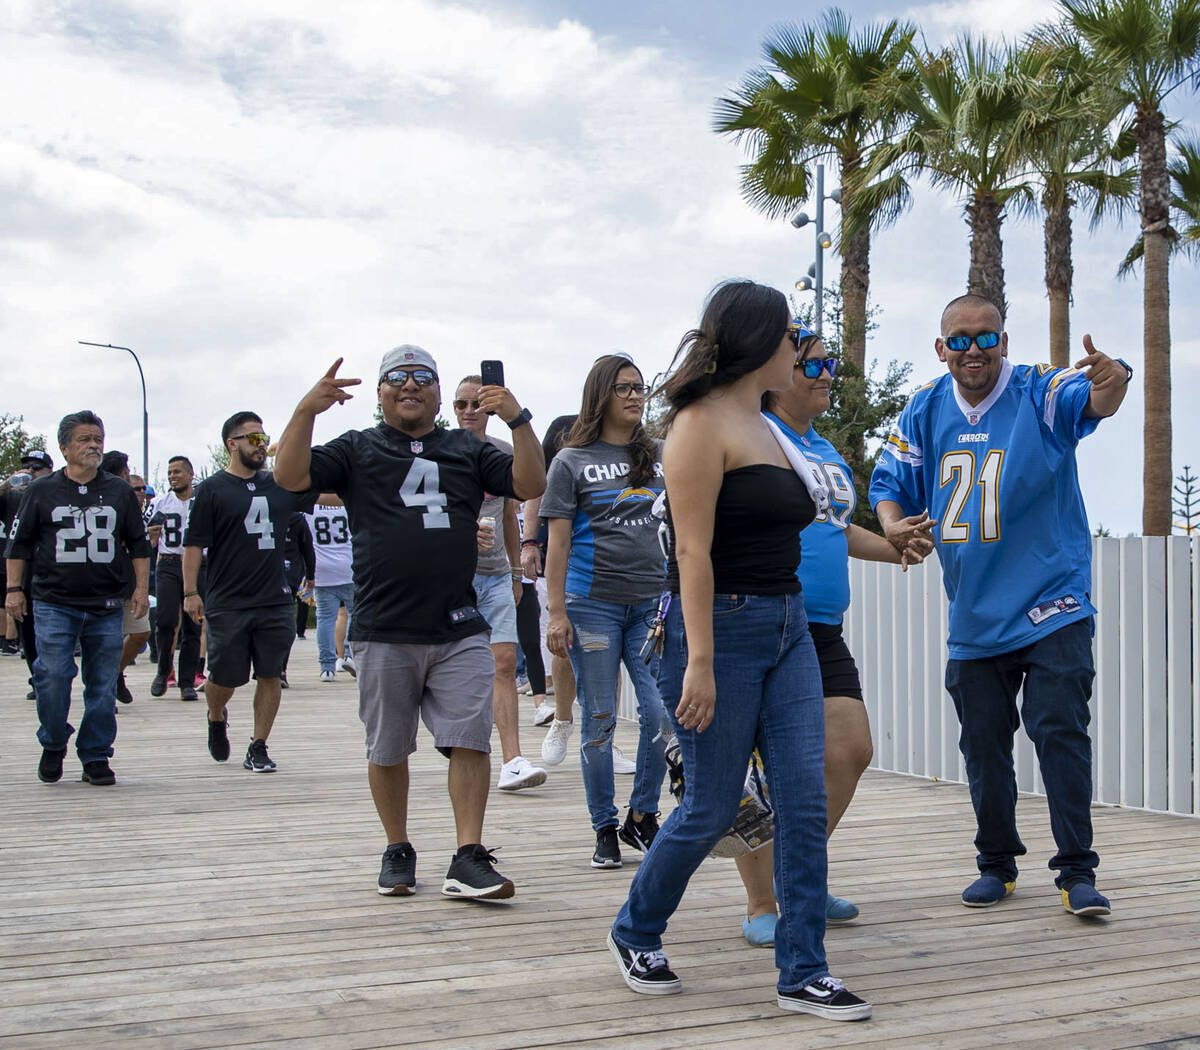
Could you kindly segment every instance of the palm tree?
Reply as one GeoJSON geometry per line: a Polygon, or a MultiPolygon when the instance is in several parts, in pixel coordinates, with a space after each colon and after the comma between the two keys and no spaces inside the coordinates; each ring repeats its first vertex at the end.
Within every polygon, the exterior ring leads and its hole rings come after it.
{"type": "Polygon", "coordinates": [[[715,130],[749,142],[755,159],[741,169],[743,195],[757,209],[774,218],[788,214],[809,197],[813,164],[828,158],[838,166],[841,183],[841,294],[844,307],[843,346],[847,360],[864,372],[871,232],[885,228],[899,217],[911,201],[908,184],[898,173],[873,166],[876,151],[894,139],[904,115],[899,105],[900,88],[911,73],[911,44],[916,28],[896,20],[854,31],[847,13],[834,8],[824,14],[819,27],[785,27],[772,32],[762,47],[767,64],[746,74],[734,97],[717,100],[715,130]]]}
{"type": "Polygon", "coordinates": [[[965,197],[964,211],[971,233],[967,291],[990,300],[1005,314],[1002,224],[1006,207],[1014,197],[1033,193],[1029,183],[1020,179],[1021,148],[1039,119],[1032,103],[1044,61],[1032,50],[966,36],[944,51],[921,55],[917,61],[918,75],[906,99],[914,119],[907,133],[889,150],[880,151],[878,162],[923,170],[936,187],[950,189],[965,197]]]}
{"type": "Polygon", "coordinates": [[[1037,117],[1020,149],[1041,190],[1036,197],[1018,197],[1017,206],[1024,213],[1043,212],[1045,281],[1049,303],[1050,363],[1057,367],[1070,366],[1070,307],[1072,295],[1072,209],[1078,202],[1091,205],[1089,229],[1094,229],[1109,211],[1123,209],[1136,193],[1136,171],[1123,163],[1134,151],[1131,134],[1110,135],[1107,129],[1121,107],[1114,95],[1107,91],[1075,39],[1063,35],[1059,26],[1047,27],[1031,36],[1026,44],[1046,58],[1038,89],[1031,102],[1037,117]]]}
{"type": "Polygon", "coordinates": [[[1171,532],[1172,445],[1168,258],[1173,234],[1170,226],[1171,188],[1167,165],[1165,99],[1175,88],[1196,77],[1200,55],[1200,0],[1061,0],[1067,27],[1077,33],[1132,116],[1140,170],[1139,189],[1144,267],[1144,400],[1143,532],[1147,535],[1167,535],[1171,532]]]}
{"type": "MultiPolygon", "coordinates": [[[[1178,154],[1168,165],[1168,172],[1173,184],[1171,229],[1175,235],[1170,241],[1171,254],[1181,252],[1195,259],[1200,259],[1200,138],[1192,138],[1178,143],[1178,154]]],[[[1144,239],[1140,234],[1118,269],[1118,274],[1123,277],[1131,273],[1144,254],[1144,239]]]]}

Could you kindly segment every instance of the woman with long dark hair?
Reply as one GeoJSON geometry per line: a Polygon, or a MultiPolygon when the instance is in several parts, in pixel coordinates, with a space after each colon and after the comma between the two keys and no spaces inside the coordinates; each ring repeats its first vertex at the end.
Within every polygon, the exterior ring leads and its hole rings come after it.
{"type": "Polygon", "coordinates": [[[619,868],[622,863],[618,839],[639,850],[648,850],[658,829],[657,810],[666,765],[659,737],[666,722],[653,671],[640,654],[663,585],[663,563],[652,506],[661,491],[661,443],[648,436],[642,423],[647,391],[640,371],[625,354],[612,354],[596,360],[585,382],[580,413],[550,468],[539,512],[549,523],[546,571],[548,610],[547,644],[551,652],[571,659],[581,711],[581,768],[596,845],[590,864],[596,868],[619,868]],[[612,740],[617,716],[619,670],[623,662],[632,680],[638,704],[640,732],[635,775],[626,820],[619,827],[614,785],[612,740]]]}
{"type": "Polygon", "coordinates": [[[607,940],[629,988],[644,994],[671,994],[682,989],[662,950],[662,935],[693,873],[730,826],[739,806],[749,757],[756,747],[763,760],[775,811],[775,873],[782,909],[775,935],[779,1006],[840,1021],[868,1018],[871,1007],[830,976],[824,950],[826,874],[823,701],[820,674],[796,574],[800,556],[799,533],[829,501],[818,476],[791,461],[759,409],[764,392],[790,387],[797,351],[783,294],[746,280],[721,284],[709,298],[700,326],[685,336],[675,357],[679,365],[663,387],[671,407],[664,457],[669,530],[665,640],[659,684],[665,705],[674,721],[686,779],[682,801],[665,822],[636,875],[607,940]]]}

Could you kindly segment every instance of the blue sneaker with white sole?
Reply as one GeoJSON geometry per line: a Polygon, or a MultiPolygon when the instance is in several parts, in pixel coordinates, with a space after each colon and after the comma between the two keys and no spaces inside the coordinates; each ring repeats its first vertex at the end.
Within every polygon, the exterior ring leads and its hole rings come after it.
{"type": "Polygon", "coordinates": [[[992,906],[1012,894],[1015,888],[1015,881],[1005,881],[995,876],[983,875],[963,891],[961,900],[964,906],[975,908],[983,908],[992,906]]]}
{"type": "Polygon", "coordinates": [[[1109,915],[1111,911],[1110,901],[1099,893],[1092,884],[1085,883],[1077,883],[1067,889],[1063,889],[1061,893],[1063,904],[1072,914],[1083,917],[1109,915]]]}

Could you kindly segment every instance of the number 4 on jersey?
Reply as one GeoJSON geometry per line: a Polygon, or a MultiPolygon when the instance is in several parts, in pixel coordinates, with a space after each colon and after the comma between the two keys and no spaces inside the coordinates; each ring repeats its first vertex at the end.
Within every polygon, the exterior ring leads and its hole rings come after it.
{"type": "Polygon", "coordinates": [[[439,491],[439,469],[437,463],[415,457],[399,493],[406,507],[424,508],[422,520],[425,529],[450,528],[450,519],[444,508],[447,502],[447,496],[439,491]]]}
{"type": "Polygon", "coordinates": [[[248,511],[244,520],[245,527],[248,534],[258,536],[257,546],[261,550],[270,550],[275,548],[275,543],[273,527],[270,519],[268,501],[265,496],[259,495],[252,498],[248,511]]]}

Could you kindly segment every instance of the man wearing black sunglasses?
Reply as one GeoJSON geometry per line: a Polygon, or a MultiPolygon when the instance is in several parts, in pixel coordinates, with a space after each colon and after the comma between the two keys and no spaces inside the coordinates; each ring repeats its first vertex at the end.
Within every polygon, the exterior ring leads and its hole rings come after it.
{"type": "Polygon", "coordinates": [[[230,457],[228,466],[196,488],[187,522],[182,563],[184,611],[197,622],[207,621],[208,669],[204,688],[208,719],[208,748],[213,759],[222,763],[230,757],[227,705],[237,688],[249,682],[252,668],[256,681],[253,702],[253,729],[242,767],[255,773],[275,772],[276,764],[268,754],[267,741],[280,704],[282,677],[295,633],[294,595],[285,566],[285,531],[292,512],[310,510],[316,493],[295,494],[279,486],[265,467],[270,441],[257,414],[243,410],[228,419],[222,429],[222,439],[230,457]],[[204,548],[207,552],[206,591],[201,598],[199,578],[204,548]]]}
{"type": "Polygon", "coordinates": [[[890,540],[902,539],[904,516],[927,511],[937,521],[936,543],[949,602],[949,656],[945,680],[961,724],[960,740],[976,817],[979,878],[964,890],[961,903],[973,908],[994,906],[1014,891],[1018,857],[1026,854],[1015,823],[1016,786],[1012,755],[1014,734],[1021,720],[1036,748],[1058,852],[1049,862],[1064,906],[1076,916],[1107,915],[1111,904],[1094,888],[1098,855],[1092,849],[1089,707],[1093,679],[1090,535],[1077,475],[1075,445],[1121,406],[1132,369],[1096,350],[1089,335],[1084,335],[1085,356],[1070,369],[1010,364],[1001,311],[987,299],[965,294],[946,305],[934,349],[950,373],[918,390],[905,408],[885,445],[870,486],[870,500],[890,540]],[[1016,697],[1024,690],[1019,719],[1016,697]]]}
{"type": "Polygon", "coordinates": [[[387,840],[378,881],[378,893],[403,897],[415,891],[416,854],[408,834],[408,757],[416,748],[418,719],[426,724],[438,750],[449,758],[448,785],[459,845],[442,885],[443,895],[459,898],[507,899],[515,893],[513,883],[494,869],[495,858],[482,843],[483,820],[489,787],[494,663],[485,619],[479,614],[472,584],[476,564],[477,520],[485,491],[513,500],[540,496],[546,484],[541,447],[529,424],[530,415],[504,386],[481,386],[472,399],[511,427],[514,452],[511,456],[467,432],[436,427],[440,396],[437,365],[427,350],[407,343],[385,353],[378,372],[377,397],[384,422],[366,431],[351,431],[313,449],[312,436],[315,416],[353,396],[346,390],[361,380],[337,378],[340,358],[300,402],[279,443],[275,466],[279,483],[299,492],[311,488],[339,494],[347,507],[352,535],[355,607],[349,638],[358,672],[360,714],[366,729],[369,785],[387,840]]]}

